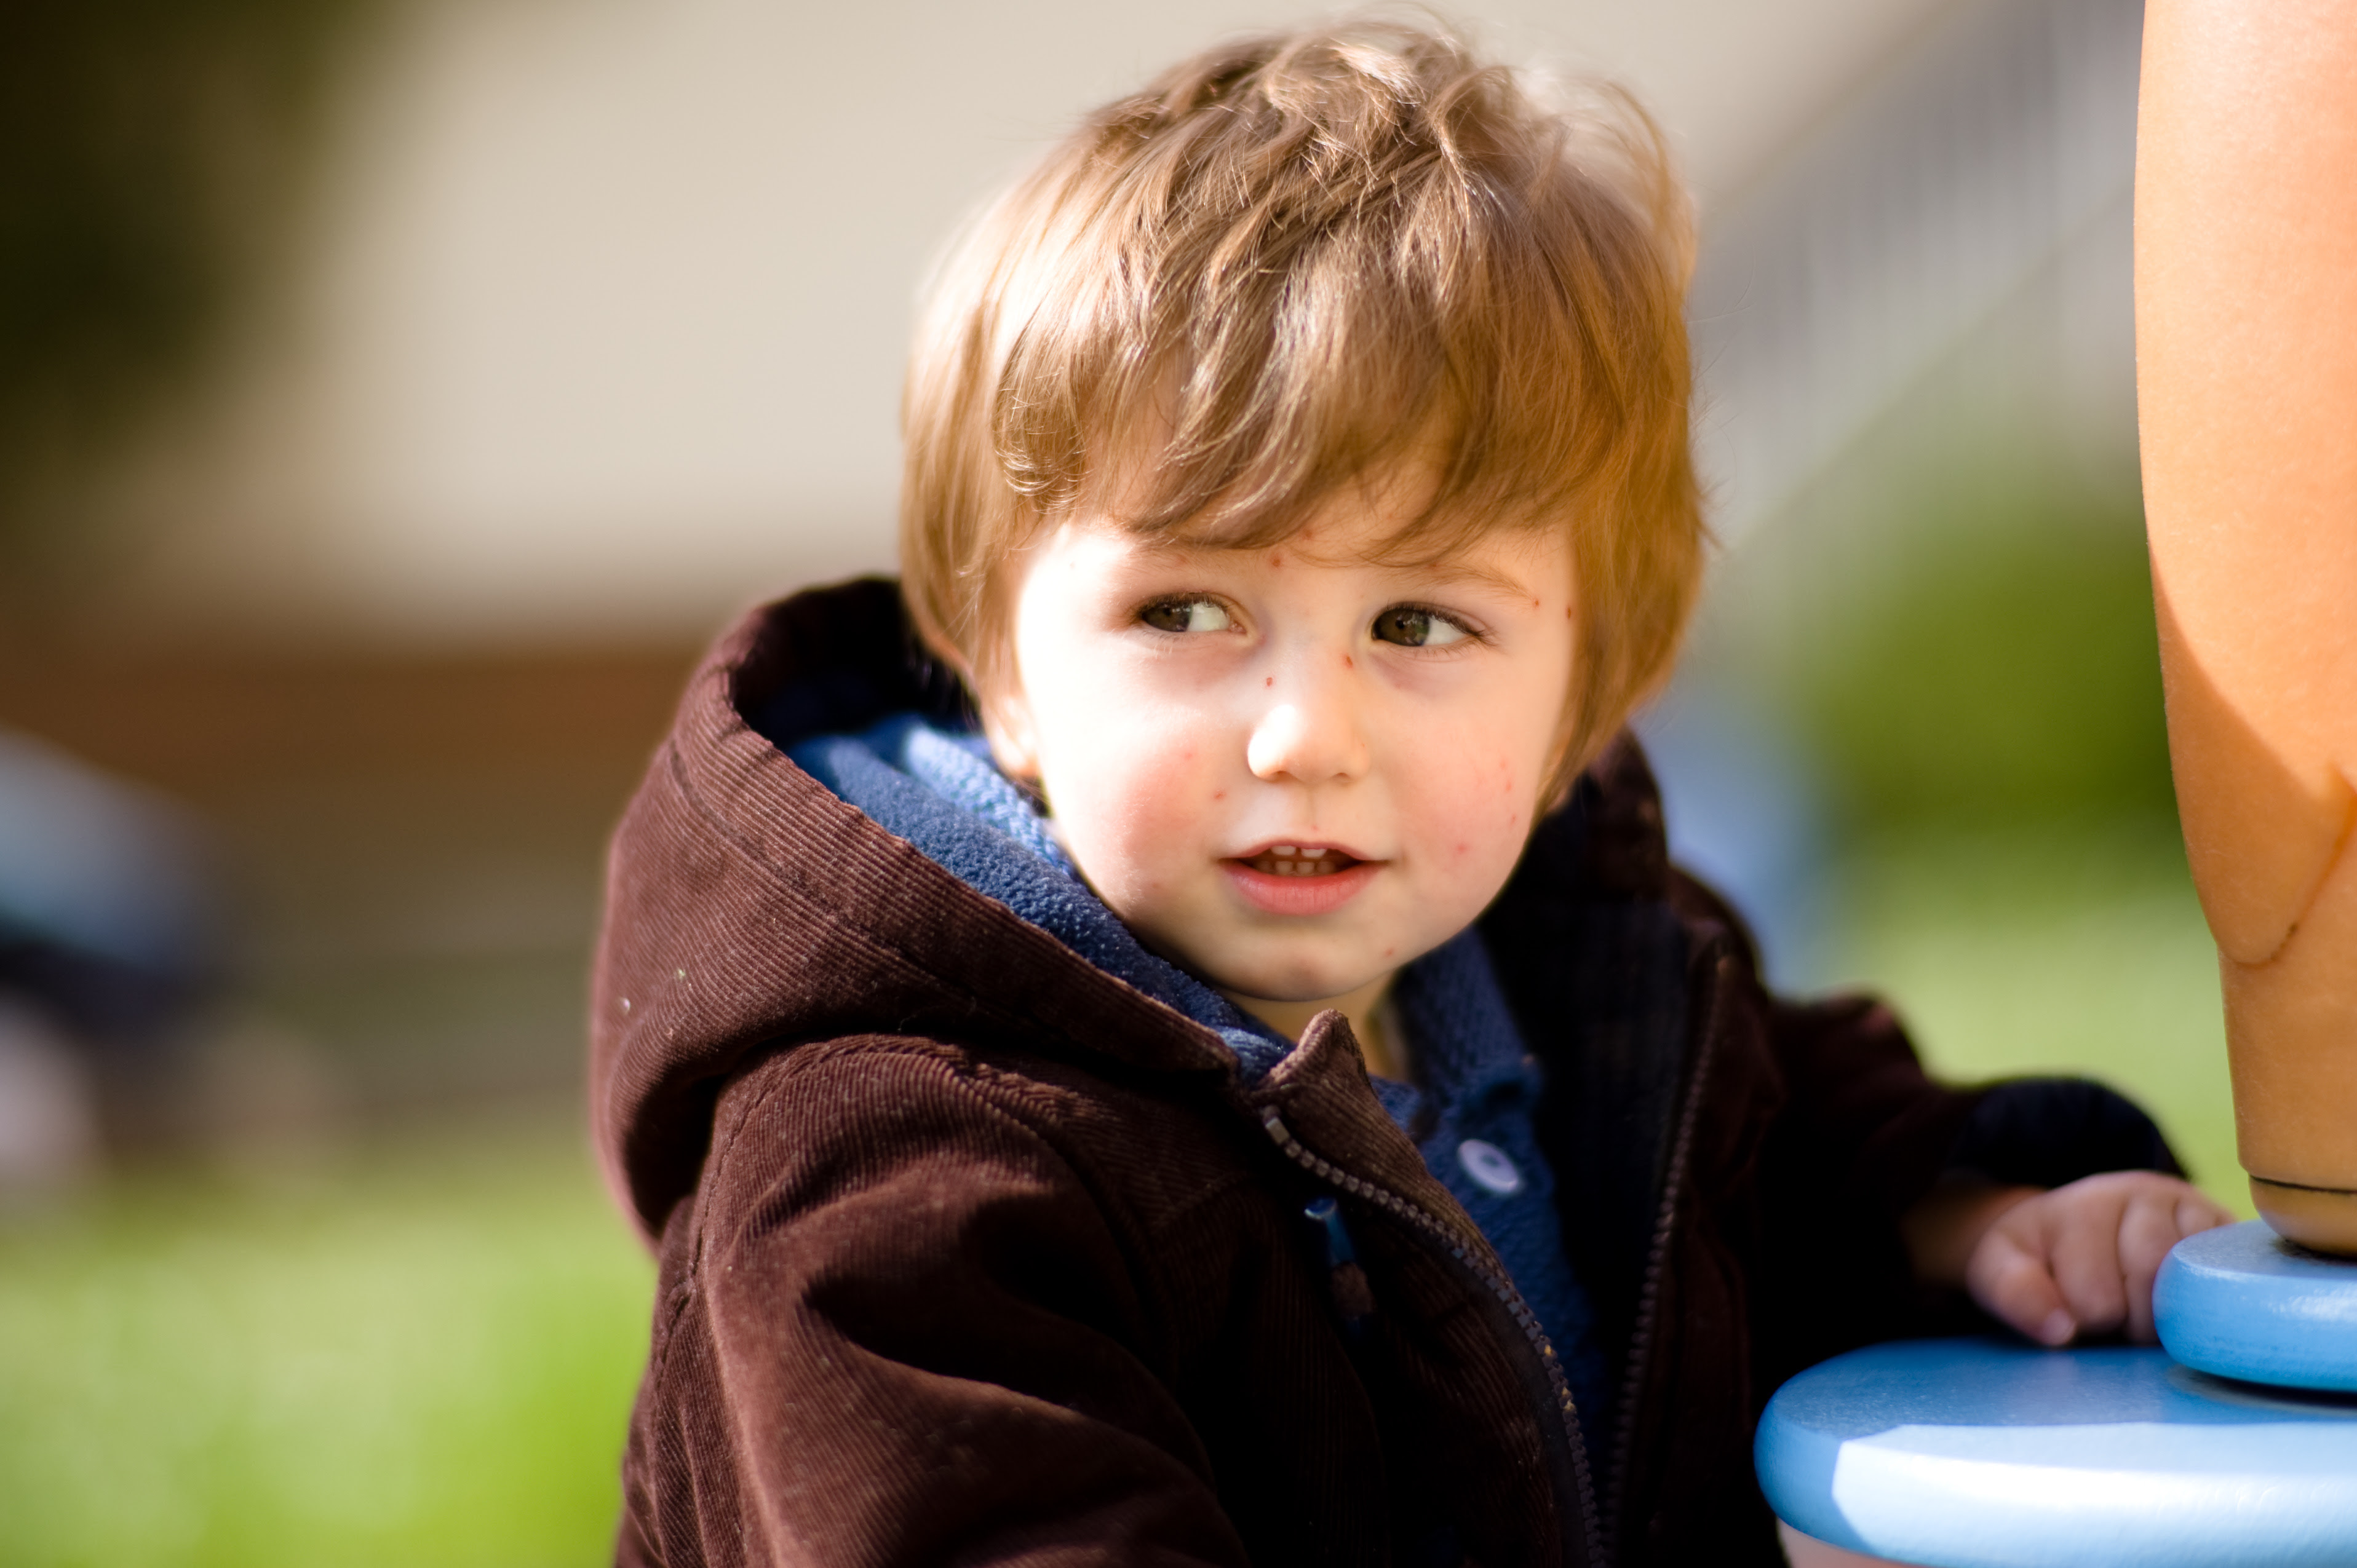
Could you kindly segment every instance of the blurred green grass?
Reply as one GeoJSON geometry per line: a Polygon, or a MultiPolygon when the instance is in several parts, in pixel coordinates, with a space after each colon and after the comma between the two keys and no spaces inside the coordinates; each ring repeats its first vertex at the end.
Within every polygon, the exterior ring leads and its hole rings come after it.
{"type": "Polygon", "coordinates": [[[494,1126],[339,1153],[293,1171],[139,1172],[50,1211],[10,1216],[0,1236],[0,1563],[27,1565],[240,1564],[586,1564],[609,1559],[626,1415],[645,1348],[652,1267],[603,1195],[576,1131],[494,1126]]]}
{"type": "Polygon", "coordinates": [[[2174,836],[2175,818],[2150,581],[2140,510],[2133,498],[2021,478],[1984,477],[1975,487],[1943,490],[1902,532],[1909,548],[1880,582],[1825,585],[1805,635],[1767,656],[1774,703],[1813,752],[1832,789],[1837,830],[1852,843],[2007,830],[2051,838],[2057,826],[2103,832],[2140,821],[2157,845],[2174,836]]]}

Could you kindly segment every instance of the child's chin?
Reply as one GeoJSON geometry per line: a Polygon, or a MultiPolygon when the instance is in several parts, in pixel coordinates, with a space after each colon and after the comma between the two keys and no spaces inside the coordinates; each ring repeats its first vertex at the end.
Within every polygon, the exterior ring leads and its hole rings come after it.
{"type": "Polygon", "coordinates": [[[1335,1004],[1384,974],[1384,969],[1351,962],[1315,962],[1274,968],[1266,963],[1267,954],[1259,954],[1262,962],[1223,966],[1218,971],[1190,965],[1200,976],[1230,996],[1294,1006],[1335,1004]]]}

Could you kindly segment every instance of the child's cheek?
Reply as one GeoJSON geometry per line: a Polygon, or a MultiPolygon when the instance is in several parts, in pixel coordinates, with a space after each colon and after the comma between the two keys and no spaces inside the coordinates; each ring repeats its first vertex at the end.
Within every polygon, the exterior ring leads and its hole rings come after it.
{"type": "Polygon", "coordinates": [[[1204,824],[1203,802],[1195,785],[1194,754],[1184,749],[1171,756],[1164,765],[1130,766],[1115,789],[1124,837],[1136,855],[1147,854],[1157,846],[1168,846],[1182,831],[1199,832],[1204,824]]]}
{"type": "Polygon", "coordinates": [[[1419,800],[1418,811],[1431,842],[1431,852],[1469,900],[1485,904],[1519,857],[1530,822],[1529,771],[1521,759],[1498,750],[1469,746],[1460,754],[1464,760],[1419,800]]]}
{"type": "Polygon", "coordinates": [[[1091,876],[1108,891],[1117,885],[1125,897],[1150,898],[1169,884],[1178,857],[1209,838],[1218,803],[1209,799],[1214,788],[1201,778],[1201,747],[1183,740],[1123,746],[1116,741],[1095,753],[1090,778],[1069,811],[1058,805],[1069,836],[1096,851],[1091,876]]]}

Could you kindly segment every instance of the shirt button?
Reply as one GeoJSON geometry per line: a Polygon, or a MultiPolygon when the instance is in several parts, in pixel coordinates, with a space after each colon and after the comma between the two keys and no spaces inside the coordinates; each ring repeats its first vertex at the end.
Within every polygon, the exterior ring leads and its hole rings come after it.
{"type": "Polygon", "coordinates": [[[1480,1139],[1467,1139],[1460,1143],[1457,1152],[1461,1167],[1472,1180],[1491,1193],[1502,1197],[1514,1195],[1523,1188],[1523,1179],[1513,1161],[1496,1145],[1480,1139]]]}

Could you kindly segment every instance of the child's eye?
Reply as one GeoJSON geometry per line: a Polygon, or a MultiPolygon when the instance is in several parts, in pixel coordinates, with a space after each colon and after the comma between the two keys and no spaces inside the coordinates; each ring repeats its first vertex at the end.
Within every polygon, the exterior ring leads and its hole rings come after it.
{"type": "Polygon", "coordinates": [[[1474,635],[1463,624],[1439,611],[1414,606],[1395,606],[1377,615],[1372,627],[1372,635],[1378,639],[1406,647],[1441,647],[1463,641],[1474,635]]]}
{"type": "Polygon", "coordinates": [[[1232,628],[1232,621],[1228,610],[1216,600],[1205,597],[1178,597],[1157,601],[1139,611],[1139,618],[1147,625],[1162,631],[1176,633],[1197,633],[1223,631],[1232,628]]]}

